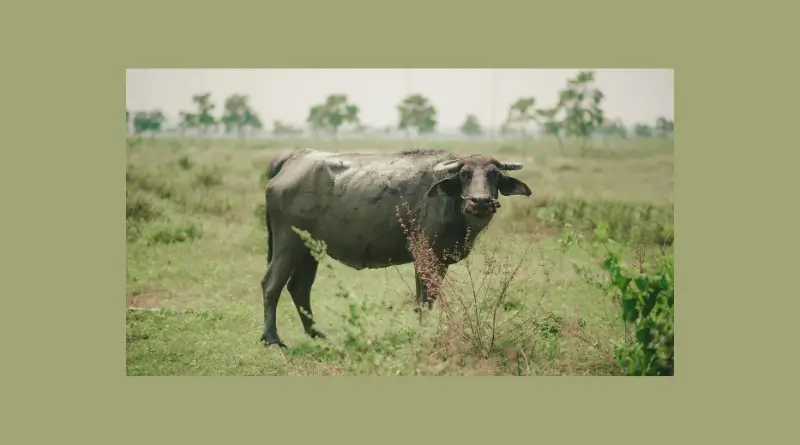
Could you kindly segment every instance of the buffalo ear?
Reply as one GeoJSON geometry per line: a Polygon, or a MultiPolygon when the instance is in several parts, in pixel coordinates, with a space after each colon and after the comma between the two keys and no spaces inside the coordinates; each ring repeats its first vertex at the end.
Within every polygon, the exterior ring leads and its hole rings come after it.
{"type": "Polygon", "coordinates": [[[447,195],[452,197],[456,197],[460,196],[461,190],[461,182],[459,176],[455,176],[446,178],[436,182],[431,186],[426,195],[429,197],[431,197],[439,191],[443,192],[447,195]]]}
{"type": "Polygon", "coordinates": [[[498,190],[503,196],[519,195],[530,196],[532,193],[529,187],[523,182],[511,176],[502,175],[499,180],[498,185],[498,190]]]}

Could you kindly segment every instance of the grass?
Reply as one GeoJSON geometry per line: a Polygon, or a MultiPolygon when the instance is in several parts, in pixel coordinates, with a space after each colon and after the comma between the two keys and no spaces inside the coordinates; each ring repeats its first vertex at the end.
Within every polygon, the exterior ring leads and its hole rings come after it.
{"type": "Polygon", "coordinates": [[[289,295],[285,290],[278,306],[279,332],[290,348],[283,352],[265,348],[259,341],[263,314],[260,281],[266,265],[266,233],[263,225],[264,173],[271,156],[281,148],[310,146],[334,151],[392,151],[410,147],[408,143],[392,141],[212,141],[145,141],[128,145],[126,284],[126,370],[128,375],[608,375],[623,373],[615,351],[618,345],[631,343],[632,328],[625,322],[619,300],[602,285],[608,281],[601,267],[602,258],[579,249],[564,249],[563,225],[594,240],[597,230],[621,243],[622,261],[635,264],[637,241],[654,240],[661,246],[648,249],[648,256],[671,255],[673,237],[673,158],[671,146],[659,141],[625,141],[583,156],[562,156],[557,145],[549,141],[525,141],[524,150],[512,142],[436,142],[428,145],[464,153],[483,153],[525,163],[525,169],[513,173],[532,187],[533,197],[500,198],[504,205],[468,260],[451,268],[435,308],[421,317],[415,311],[413,265],[357,272],[327,257],[320,268],[311,297],[318,328],[329,335],[327,342],[308,339],[289,295]]]}

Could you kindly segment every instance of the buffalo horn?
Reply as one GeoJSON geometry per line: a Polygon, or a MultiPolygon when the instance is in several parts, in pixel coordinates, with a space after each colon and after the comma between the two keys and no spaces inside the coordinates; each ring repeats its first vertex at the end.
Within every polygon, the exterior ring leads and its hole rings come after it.
{"type": "Polygon", "coordinates": [[[446,172],[451,173],[457,171],[461,166],[460,160],[452,160],[450,161],[445,161],[438,164],[434,167],[434,172],[446,172]]]}
{"type": "Polygon", "coordinates": [[[499,163],[498,168],[501,170],[519,170],[523,167],[521,163],[501,163],[503,162],[499,163]]]}

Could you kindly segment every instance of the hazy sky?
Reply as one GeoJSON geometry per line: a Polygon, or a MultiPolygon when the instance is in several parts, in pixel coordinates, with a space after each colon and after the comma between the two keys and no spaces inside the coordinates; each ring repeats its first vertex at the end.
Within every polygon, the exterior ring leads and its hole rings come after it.
{"type": "MultiPolygon", "coordinates": [[[[344,93],[361,108],[361,122],[371,126],[396,125],[398,117],[395,105],[408,93],[420,93],[428,97],[437,108],[440,126],[453,127],[461,124],[467,113],[475,114],[482,125],[501,124],[511,103],[522,96],[535,96],[538,106],[554,106],[559,89],[565,87],[567,78],[576,75],[577,69],[260,69],[128,69],[126,75],[126,101],[128,110],[147,110],[160,108],[173,123],[179,111],[192,109],[191,95],[209,91],[217,105],[216,113],[221,112],[223,99],[234,92],[250,95],[250,102],[268,128],[277,120],[298,125],[305,121],[310,106],[323,101],[329,93],[344,93]]],[[[628,124],[641,121],[651,123],[660,115],[674,120],[674,72],[670,69],[595,69],[597,86],[606,94],[604,105],[607,118],[620,118],[628,124]]]]}

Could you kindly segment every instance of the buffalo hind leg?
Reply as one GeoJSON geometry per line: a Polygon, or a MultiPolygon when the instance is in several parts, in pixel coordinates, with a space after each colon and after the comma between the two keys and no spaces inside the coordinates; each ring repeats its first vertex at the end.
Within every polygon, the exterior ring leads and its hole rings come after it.
{"type": "Polygon", "coordinates": [[[326,339],[325,335],[314,327],[313,314],[310,303],[311,289],[314,283],[318,266],[318,262],[310,253],[306,253],[295,268],[288,284],[288,288],[298,312],[306,334],[313,338],[326,339]]]}
{"type": "Polygon", "coordinates": [[[290,249],[286,249],[275,253],[272,259],[261,282],[264,301],[264,330],[260,339],[270,346],[276,345],[282,347],[287,347],[281,340],[277,333],[276,320],[276,314],[278,302],[282,291],[286,285],[296,265],[294,252],[290,249]]]}

